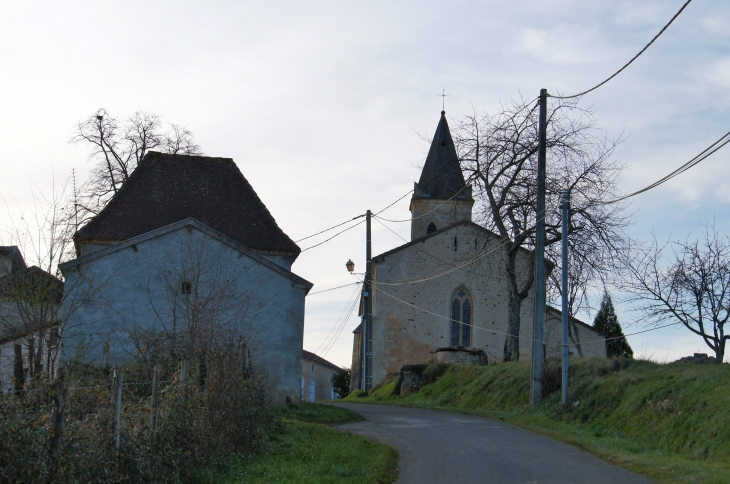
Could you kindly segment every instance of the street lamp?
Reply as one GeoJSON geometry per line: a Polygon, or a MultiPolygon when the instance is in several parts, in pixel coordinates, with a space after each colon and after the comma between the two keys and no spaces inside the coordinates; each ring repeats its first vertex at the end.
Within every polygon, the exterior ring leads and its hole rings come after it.
{"type": "Polygon", "coordinates": [[[349,259],[348,260],[346,264],[347,269],[351,274],[354,270],[355,264],[349,259]]]}

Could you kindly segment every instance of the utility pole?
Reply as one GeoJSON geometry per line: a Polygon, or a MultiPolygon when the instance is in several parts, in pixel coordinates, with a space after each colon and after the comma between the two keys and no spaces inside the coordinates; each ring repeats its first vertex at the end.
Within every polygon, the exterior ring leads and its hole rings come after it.
{"type": "Polygon", "coordinates": [[[373,295],[372,286],[372,262],[371,239],[371,220],[372,214],[370,210],[366,211],[366,270],[364,282],[364,316],[362,326],[363,354],[362,352],[363,361],[362,390],[367,392],[372,384],[371,380],[372,366],[372,299],[373,295]]]}
{"type": "Polygon", "coordinates": [[[568,299],[569,295],[568,276],[568,251],[569,249],[568,240],[570,225],[569,221],[570,213],[570,190],[564,190],[562,194],[561,206],[562,212],[562,280],[561,284],[562,290],[562,402],[565,407],[568,403],[569,371],[569,352],[568,344],[569,316],[568,299]]]}
{"type": "Polygon", "coordinates": [[[535,258],[535,302],[533,336],[532,367],[531,394],[530,402],[533,406],[541,403],[542,399],[543,364],[544,352],[543,334],[546,302],[545,265],[544,257],[546,236],[545,231],[545,202],[546,180],[546,129],[547,107],[547,89],[541,89],[540,94],[538,165],[537,216],[535,258]]]}

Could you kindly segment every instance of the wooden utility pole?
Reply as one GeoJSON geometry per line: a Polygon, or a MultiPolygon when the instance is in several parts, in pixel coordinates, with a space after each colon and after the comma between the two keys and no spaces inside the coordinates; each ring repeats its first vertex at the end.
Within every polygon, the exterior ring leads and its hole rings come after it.
{"type": "Polygon", "coordinates": [[[372,281],[372,263],[371,240],[371,220],[372,214],[370,210],[366,211],[366,270],[364,282],[364,290],[363,294],[364,300],[364,316],[362,324],[363,356],[362,390],[367,392],[372,385],[372,301],[373,294],[372,281]]]}
{"type": "Polygon", "coordinates": [[[117,457],[118,456],[120,447],[121,433],[121,422],[122,398],[123,372],[119,369],[114,369],[112,377],[112,396],[113,418],[113,443],[117,457]]]}
{"type": "Polygon", "coordinates": [[[562,402],[564,406],[568,404],[569,370],[569,353],[568,342],[569,320],[569,300],[568,263],[568,252],[569,248],[568,239],[570,226],[569,222],[570,212],[570,190],[564,190],[562,194],[561,206],[562,212],[562,279],[561,283],[562,289],[562,402]]]}
{"type": "Polygon", "coordinates": [[[531,395],[530,401],[531,405],[538,405],[542,400],[543,365],[544,355],[544,347],[543,336],[546,302],[546,281],[544,252],[546,239],[545,226],[546,161],[546,135],[547,101],[548,94],[546,89],[541,89],[540,93],[538,161],[536,238],[535,255],[535,295],[533,337],[531,395]]]}

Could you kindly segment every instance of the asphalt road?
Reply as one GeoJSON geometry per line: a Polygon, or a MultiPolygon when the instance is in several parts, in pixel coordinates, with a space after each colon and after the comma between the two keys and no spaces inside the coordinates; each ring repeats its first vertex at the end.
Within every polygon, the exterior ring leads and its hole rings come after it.
{"type": "Polygon", "coordinates": [[[363,404],[336,404],[356,411],[365,417],[368,421],[340,426],[342,428],[369,437],[395,448],[400,452],[398,483],[438,484],[442,483],[517,484],[579,483],[602,484],[647,484],[652,482],[627,470],[606,463],[573,447],[501,422],[483,418],[430,410],[363,404]]]}

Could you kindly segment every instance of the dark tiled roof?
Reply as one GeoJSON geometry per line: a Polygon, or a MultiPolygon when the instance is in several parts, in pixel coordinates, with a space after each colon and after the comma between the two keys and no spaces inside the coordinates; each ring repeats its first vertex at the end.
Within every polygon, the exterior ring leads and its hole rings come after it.
{"type": "Polygon", "coordinates": [[[253,250],[284,252],[297,256],[301,249],[283,232],[231,158],[175,155],[149,152],[144,158],[125,184],[100,213],[76,233],[75,238],[77,245],[82,241],[109,243],[120,242],[187,218],[193,218],[253,250]]]}
{"type": "Polygon", "coordinates": [[[0,255],[10,255],[12,259],[11,273],[14,272],[26,269],[27,267],[19,248],[16,246],[0,246],[0,255]]]}
{"type": "Polygon", "coordinates": [[[466,185],[454,144],[444,112],[442,111],[440,120],[432,141],[414,196],[446,200],[454,197],[460,199],[471,198],[465,189],[466,185]]]}
{"type": "Polygon", "coordinates": [[[324,359],[313,353],[306,350],[302,350],[302,358],[306,360],[329,368],[335,370],[341,370],[340,367],[324,359]]]}
{"type": "MultiPolygon", "coordinates": [[[[57,309],[62,301],[63,293],[63,282],[37,266],[32,267],[17,271],[0,279],[0,299],[12,301],[25,300],[28,305],[32,305],[45,302],[55,304],[57,309]]],[[[57,324],[55,320],[47,320],[52,315],[41,312],[35,315],[39,320],[33,318],[16,320],[14,317],[0,323],[0,344],[17,339],[35,331],[57,324]]]]}
{"type": "Polygon", "coordinates": [[[31,300],[44,301],[48,300],[57,303],[61,302],[63,295],[63,282],[49,273],[36,266],[21,270],[0,278],[0,297],[7,298],[12,298],[23,297],[31,300]]]}

